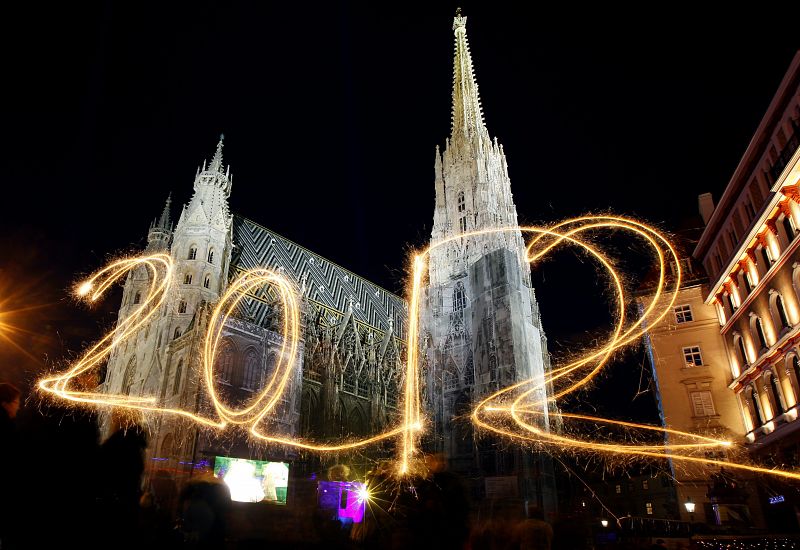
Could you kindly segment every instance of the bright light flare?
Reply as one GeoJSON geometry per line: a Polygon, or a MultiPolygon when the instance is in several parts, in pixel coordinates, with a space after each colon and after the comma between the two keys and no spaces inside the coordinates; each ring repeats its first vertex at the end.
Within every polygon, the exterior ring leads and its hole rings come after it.
{"type": "Polygon", "coordinates": [[[82,298],[87,296],[92,290],[93,286],[91,281],[85,281],[76,288],[76,295],[82,298]]]}

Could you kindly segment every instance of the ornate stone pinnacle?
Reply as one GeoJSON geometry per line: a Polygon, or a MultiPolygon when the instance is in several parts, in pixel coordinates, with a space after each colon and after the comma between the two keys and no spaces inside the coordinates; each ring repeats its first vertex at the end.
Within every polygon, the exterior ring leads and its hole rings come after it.
{"type": "Polygon", "coordinates": [[[461,9],[459,6],[456,11],[456,14],[454,18],[453,29],[454,31],[458,31],[458,29],[465,29],[467,17],[461,15],[461,9]]]}
{"type": "Polygon", "coordinates": [[[217,145],[216,151],[209,168],[210,171],[223,172],[223,156],[222,152],[224,144],[223,142],[224,138],[224,134],[220,134],[220,139],[217,145]]]}

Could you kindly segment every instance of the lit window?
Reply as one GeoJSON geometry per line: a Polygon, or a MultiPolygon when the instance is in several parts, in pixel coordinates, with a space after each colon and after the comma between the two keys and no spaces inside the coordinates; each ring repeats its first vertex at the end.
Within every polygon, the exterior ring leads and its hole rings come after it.
{"type": "Polygon", "coordinates": [[[751,293],[755,285],[753,283],[750,272],[745,272],[743,278],[748,294],[751,293]]]}
{"type": "Polygon", "coordinates": [[[795,228],[794,220],[788,215],[784,215],[782,220],[782,224],[786,233],[787,237],[790,242],[794,240],[798,233],[796,226],[795,228]]]}
{"type": "Polygon", "coordinates": [[[647,480],[643,480],[642,483],[642,489],[644,490],[648,490],[649,488],[649,481],[647,480]]]}
{"type": "Polygon", "coordinates": [[[755,317],[755,321],[754,323],[756,331],[761,348],[761,349],[765,349],[769,347],[766,339],[763,327],[763,323],[759,317],[755,317]]]}
{"type": "Polygon", "coordinates": [[[196,247],[191,247],[188,254],[187,258],[188,260],[192,260],[196,259],[197,249],[196,247]]]}
{"type": "Polygon", "coordinates": [[[732,294],[728,293],[724,293],[728,304],[732,313],[736,311],[738,308],[734,302],[732,294]]]}
{"type": "Polygon", "coordinates": [[[674,312],[677,324],[693,321],[692,311],[690,305],[682,305],[674,308],[674,312]]]}
{"type": "Polygon", "coordinates": [[[690,396],[693,410],[693,415],[697,417],[715,416],[715,411],[711,392],[707,391],[703,391],[699,392],[691,392],[690,396]]]}
{"type": "Polygon", "coordinates": [[[747,354],[745,349],[743,337],[739,336],[735,337],[736,341],[739,358],[743,366],[748,366],[749,362],[747,354]]]}
{"type": "Polygon", "coordinates": [[[765,267],[769,270],[769,266],[774,262],[769,246],[764,246],[759,249],[765,262],[765,267]]]}
{"type": "Polygon", "coordinates": [[[192,283],[192,275],[190,274],[185,274],[184,279],[184,284],[189,285],[192,283]]]}
{"type": "Polygon", "coordinates": [[[683,352],[686,366],[689,367],[701,366],[704,364],[703,361],[700,348],[699,346],[692,346],[688,347],[684,347],[683,352]]]}
{"type": "Polygon", "coordinates": [[[651,502],[647,502],[646,505],[646,511],[647,515],[653,515],[653,506],[651,502]]]}
{"type": "Polygon", "coordinates": [[[621,485],[619,484],[618,483],[615,487],[615,493],[617,494],[621,494],[622,492],[621,485]]]}
{"type": "Polygon", "coordinates": [[[781,323],[781,328],[790,328],[791,326],[785,308],[782,297],[778,294],[775,300],[775,307],[778,313],[779,319],[781,323]]]}

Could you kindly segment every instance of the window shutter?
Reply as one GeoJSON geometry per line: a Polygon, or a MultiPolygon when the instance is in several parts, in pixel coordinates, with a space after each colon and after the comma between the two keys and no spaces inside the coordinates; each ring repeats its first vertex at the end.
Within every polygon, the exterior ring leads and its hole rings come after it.
{"type": "Polygon", "coordinates": [[[707,392],[692,392],[691,396],[694,415],[698,417],[703,416],[712,416],[716,414],[713,406],[713,402],[711,392],[705,391],[707,392]]]}

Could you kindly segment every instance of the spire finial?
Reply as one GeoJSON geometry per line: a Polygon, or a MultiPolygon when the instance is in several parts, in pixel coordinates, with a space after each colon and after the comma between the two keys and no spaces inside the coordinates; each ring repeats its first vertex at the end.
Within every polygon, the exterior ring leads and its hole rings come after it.
{"type": "Polygon", "coordinates": [[[223,158],[222,151],[224,144],[224,134],[220,134],[220,138],[217,146],[215,154],[211,162],[209,169],[210,171],[223,172],[223,158]]]}

